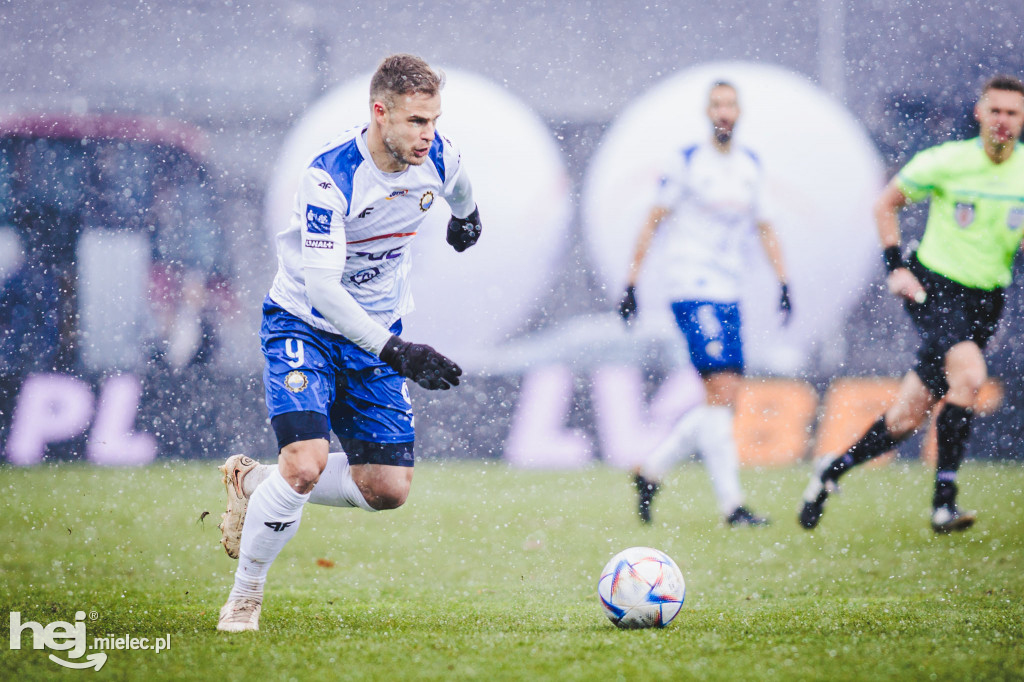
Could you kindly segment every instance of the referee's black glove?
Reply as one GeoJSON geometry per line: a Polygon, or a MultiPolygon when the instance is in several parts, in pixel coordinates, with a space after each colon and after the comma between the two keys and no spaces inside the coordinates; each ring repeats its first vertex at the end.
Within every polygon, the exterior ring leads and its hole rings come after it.
{"type": "Polygon", "coordinates": [[[789,294],[788,285],[785,283],[781,283],[780,289],[779,310],[781,314],[782,322],[782,326],[788,326],[792,315],[792,303],[789,294]]]}
{"type": "Polygon", "coordinates": [[[482,227],[478,208],[475,207],[473,212],[465,218],[451,217],[448,224],[446,240],[456,251],[461,253],[476,243],[481,235],[482,227]]]}
{"type": "Polygon", "coordinates": [[[631,318],[637,313],[637,304],[634,285],[628,285],[625,290],[619,303],[618,312],[624,322],[629,323],[631,318]]]}
{"type": "Polygon", "coordinates": [[[446,390],[459,384],[459,378],[462,373],[461,368],[451,360],[438,352],[428,345],[405,342],[396,335],[392,335],[386,343],[380,354],[380,359],[394,369],[399,375],[411,379],[425,389],[434,390],[446,390]]]}

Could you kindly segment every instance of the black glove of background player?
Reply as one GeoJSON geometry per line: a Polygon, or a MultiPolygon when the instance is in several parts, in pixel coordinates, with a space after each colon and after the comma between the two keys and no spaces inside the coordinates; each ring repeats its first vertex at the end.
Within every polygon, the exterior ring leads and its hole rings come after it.
{"type": "Polygon", "coordinates": [[[473,212],[465,218],[459,218],[452,216],[449,221],[446,240],[456,251],[461,253],[476,243],[481,235],[482,227],[478,208],[475,207],[473,212]]]}
{"type": "Polygon", "coordinates": [[[379,356],[381,360],[390,366],[400,375],[414,381],[422,387],[429,390],[446,390],[459,384],[459,377],[462,373],[461,368],[451,360],[438,352],[428,345],[405,342],[396,335],[392,335],[386,343],[379,356]]]}
{"type": "Polygon", "coordinates": [[[782,283],[780,289],[779,310],[781,314],[782,322],[782,326],[788,326],[792,313],[792,306],[787,283],[782,283]]]}
{"type": "Polygon", "coordinates": [[[637,313],[637,303],[635,293],[635,286],[629,284],[626,288],[620,301],[618,311],[624,322],[629,323],[630,319],[637,313]]]}

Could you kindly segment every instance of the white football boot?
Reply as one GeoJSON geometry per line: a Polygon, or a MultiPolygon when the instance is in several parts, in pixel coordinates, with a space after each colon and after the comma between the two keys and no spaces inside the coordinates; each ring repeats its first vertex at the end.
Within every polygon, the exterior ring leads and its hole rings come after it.
{"type": "Polygon", "coordinates": [[[248,598],[229,599],[220,611],[217,630],[227,632],[258,631],[261,608],[262,598],[248,598]]]}
{"type": "Polygon", "coordinates": [[[234,455],[229,457],[219,469],[222,473],[227,495],[227,508],[218,527],[222,531],[221,543],[229,557],[235,559],[239,558],[239,549],[242,530],[247,510],[248,497],[244,492],[242,483],[245,476],[260,464],[246,455],[234,455]]]}
{"type": "Polygon", "coordinates": [[[938,507],[934,509],[931,519],[931,525],[933,530],[937,533],[948,533],[966,530],[974,524],[976,520],[976,512],[961,510],[952,504],[938,507]]]}

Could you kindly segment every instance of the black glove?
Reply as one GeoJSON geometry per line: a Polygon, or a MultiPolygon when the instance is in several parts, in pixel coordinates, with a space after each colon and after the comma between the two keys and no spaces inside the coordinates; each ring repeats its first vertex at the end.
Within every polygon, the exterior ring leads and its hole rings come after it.
{"type": "Polygon", "coordinates": [[[792,313],[792,305],[788,290],[788,286],[786,283],[782,283],[780,288],[779,309],[781,316],[783,326],[788,326],[792,313]]]}
{"type": "Polygon", "coordinates": [[[425,389],[434,390],[446,390],[459,384],[459,377],[463,372],[455,363],[426,344],[416,344],[403,341],[396,335],[392,335],[386,343],[379,356],[381,360],[394,369],[399,375],[411,379],[425,389]]]}
{"type": "Polygon", "coordinates": [[[446,240],[456,251],[461,253],[476,243],[480,236],[482,228],[478,208],[475,207],[473,212],[465,218],[459,218],[452,216],[449,221],[446,240]]]}
{"type": "Polygon", "coordinates": [[[618,311],[624,322],[628,323],[631,317],[635,315],[637,311],[637,304],[635,294],[635,285],[628,285],[625,290],[621,299],[620,299],[618,311]]]}

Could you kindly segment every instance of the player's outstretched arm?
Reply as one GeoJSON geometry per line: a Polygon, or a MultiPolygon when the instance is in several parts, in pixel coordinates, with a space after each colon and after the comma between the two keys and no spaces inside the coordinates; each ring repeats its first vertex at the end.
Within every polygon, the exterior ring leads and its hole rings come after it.
{"type": "Polygon", "coordinates": [[[446,240],[459,254],[477,243],[482,231],[482,226],[478,208],[474,205],[474,211],[464,218],[459,218],[453,215],[450,219],[448,224],[446,240]]]}
{"type": "Polygon", "coordinates": [[[788,283],[788,279],[781,247],[777,234],[769,221],[761,220],[757,225],[759,237],[765,254],[774,271],[780,286],[779,309],[783,326],[789,325],[793,308],[788,283]]]}
{"type": "Polygon", "coordinates": [[[792,315],[792,302],[790,296],[788,284],[783,281],[780,285],[779,309],[782,319],[782,326],[788,326],[792,315]]]}
{"type": "Polygon", "coordinates": [[[393,368],[399,375],[411,379],[425,389],[434,390],[446,390],[459,384],[462,371],[457,364],[428,345],[424,344],[416,344],[404,341],[396,335],[392,335],[385,344],[379,355],[380,359],[393,368]]]}
{"type": "Polygon", "coordinates": [[[901,234],[897,213],[908,203],[908,199],[899,186],[897,180],[893,179],[884,189],[874,205],[874,216],[879,237],[883,250],[883,259],[887,272],[887,287],[892,294],[920,303],[924,302],[926,298],[924,288],[903,262],[900,246],[901,234]]]}
{"type": "Polygon", "coordinates": [[[659,206],[654,206],[651,210],[637,240],[627,279],[627,284],[620,302],[618,311],[624,322],[628,323],[637,312],[637,304],[635,294],[636,285],[642,265],[658,227],[670,211],[666,208],[659,206]]]}
{"type": "Polygon", "coordinates": [[[635,286],[631,284],[627,285],[619,303],[618,311],[623,320],[628,323],[631,317],[636,314],[637,308],[637,303],[635,293],[635,286]]]}

